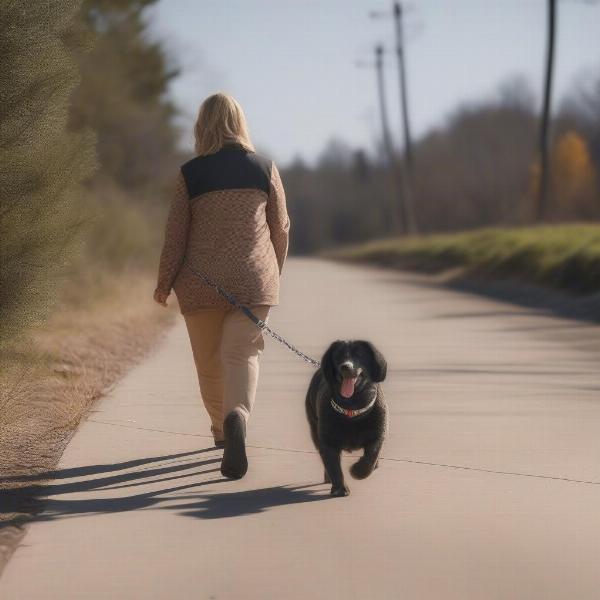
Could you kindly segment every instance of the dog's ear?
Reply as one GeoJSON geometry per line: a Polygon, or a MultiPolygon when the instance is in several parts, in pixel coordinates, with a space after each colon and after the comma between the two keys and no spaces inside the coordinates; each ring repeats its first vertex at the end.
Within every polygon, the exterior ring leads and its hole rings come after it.
{"type": "Polygon", "coordinates": [[[366,351],[369,356],[369,362],[368,369],[370,378],[374,382],[381,382],[385,380],[387,373],[387,363],[384,357],[371,342],[363,340],[359,340],[354,342],[362,347],[366,351]]]}
{"type": "Polygon", "coordinates": [[[335,364],[333,358],[333,353],[342,342],[337,340],[332,342],[324,354],[321,360],[321,368],[325,379],[329,384],[331,388],[335,387],[336,379],[335,364]]]}

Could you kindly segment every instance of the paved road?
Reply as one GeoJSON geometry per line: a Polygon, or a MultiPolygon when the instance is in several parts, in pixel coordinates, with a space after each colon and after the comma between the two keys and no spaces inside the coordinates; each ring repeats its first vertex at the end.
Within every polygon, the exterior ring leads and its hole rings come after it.
{"type": "MultiPolygon", "coordinates": [[[[181,317],[159,348],[125,377],[117,388],[97,405],[64,454],[45,512],[31,527],[0,581],[0,597],[9,599],[136,598],[253,599],[598,599],[600,592],[600,348],[600,328],[432,286],[414,275],[294,258],[287,263],[280,306],[272,312],[271,324],[308,352],[317,355],[336,337],[366,337],[377,343],[389,360],[389,379],[384,383],[391,411],[391,431],[378,469],[368,481],[350,480],[351,496],[331,499],[304,420],[303,396],[313,370],[274,343],[267,341],[256,408],[248,432],[250,469],[243,481],[223,481],[218,469],[220,453],[212,448],[206,415],[200,405],[189,343],[181,317]]],[[[346,455],[345,470],[354,459],[346,455]]]]}

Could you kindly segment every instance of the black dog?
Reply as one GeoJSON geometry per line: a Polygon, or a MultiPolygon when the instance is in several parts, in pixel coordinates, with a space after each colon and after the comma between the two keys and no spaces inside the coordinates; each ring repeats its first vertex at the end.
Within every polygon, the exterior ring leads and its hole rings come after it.
{"type": "Polygon", "coordinates": [[[305,407],[313,441],[321,456],[325,469],[325,483],[332,483],[331,496],[346,496],[350,491],[345,484],[340,459],[341,451],[363,448],[365,454],[349,469],[354,478],[361,479],[368,477],[377,466],[379,454],[387,431],[387,410],[379,384],[386,378],[387,365],[383,355],[368,341],[345,341],[339,340],[332,343],[323,356],[320,367],[312,377],[306,396],[305,407]]]}

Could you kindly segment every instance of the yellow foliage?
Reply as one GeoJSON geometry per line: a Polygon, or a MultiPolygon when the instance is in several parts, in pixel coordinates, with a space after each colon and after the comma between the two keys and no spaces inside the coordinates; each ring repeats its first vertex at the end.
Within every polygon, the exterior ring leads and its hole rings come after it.
{"type": "MultiPolygon", "coordinates": [[[[560,136],[556,143],[552,147],[550,159],[550,178],[549,187],[550,201],[549,212],[551,217],[562,219],[571,219],[596,217],[600,211],[600,203],[596,172],[585,140],[576,132],[569,130],[560,136]]],[[[530,167],[528,196],[535,201],[539,192],[541,173],[540,160],[536,159],[530,167]]]]}
{"type": "Polygon", "coordinates": [[[595,196],[596,186],[596,174],[586,142],[579,134],[573,131],[567,131],[558,140],[552,149],[551,162],[552,160],[551,183],[555,210],[562,215],[583,216],[590,211],[597,200],[595,196]]]}

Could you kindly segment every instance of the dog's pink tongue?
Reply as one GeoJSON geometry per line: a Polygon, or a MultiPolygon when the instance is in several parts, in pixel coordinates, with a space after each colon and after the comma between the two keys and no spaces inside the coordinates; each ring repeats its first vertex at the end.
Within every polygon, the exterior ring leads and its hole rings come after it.
{"type": "Polygon", "coordinates": [[[354,392],[354,388],[357,377],[351,378],[343,378],[340,392],[343,397],[348,398],[352,396],[354,392]]]}

